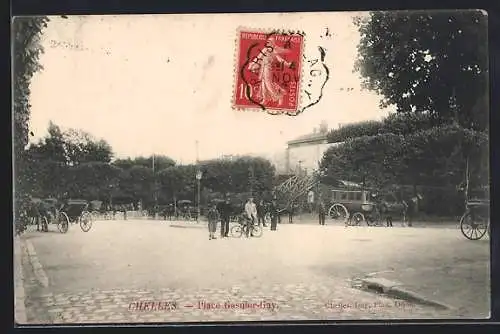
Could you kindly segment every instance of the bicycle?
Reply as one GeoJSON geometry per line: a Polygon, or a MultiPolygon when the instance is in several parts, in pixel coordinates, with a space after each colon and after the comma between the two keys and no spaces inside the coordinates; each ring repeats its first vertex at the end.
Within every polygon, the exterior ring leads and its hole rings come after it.
{"type": "Polygon", "coordinates": [[[243,234],[252,236],[257,238],[262,236],[263,232],[263,228],[256,224],[248,224],[248,218],[238,219],[238,224],[231,227],[230,231],[232,236],[236,238],[241,238],[243,234]],[[248,228],[250,225],[251,229],[250,233],[248,233],[248,228]]]}

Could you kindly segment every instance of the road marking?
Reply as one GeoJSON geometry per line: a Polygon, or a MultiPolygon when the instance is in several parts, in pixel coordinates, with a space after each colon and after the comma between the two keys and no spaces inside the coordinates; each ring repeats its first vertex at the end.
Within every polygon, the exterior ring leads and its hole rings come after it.
{"type": "Polygon", "coordinates": [[[39,261],[37,254],[33,245],[29,240],[25,240],[25,243],[29,258],[34,271],[35,276],[39,283],[44,287],[48,287],[49,283],[48,277],[47,276],[44,271],[43,267],[39,261]]]}
{"type": "Polygon", "coordinates": [[[27,320],[25,300],[24,279],[23,267],[22,262],[22,258],[23,254],[21,244],[21,240],[19,237],[15,237],[14,242],[14,263],[15,289],[14,291],[15,297],[14,301],[15,305],[15,319],[16,323],[21,324],[27,324],[27,320]]]}

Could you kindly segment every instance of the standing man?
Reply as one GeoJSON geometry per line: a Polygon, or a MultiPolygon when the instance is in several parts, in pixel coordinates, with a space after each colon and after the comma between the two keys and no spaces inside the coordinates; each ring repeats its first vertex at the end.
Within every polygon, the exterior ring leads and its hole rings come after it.
{"type": "Polygon", "coordinates": [[[311,188],[308,193],[307,198],[309,213],[313,213],[314,201],[314,192],[311,188]]]}
{"type": "Polygon", "coordinates": [[[215,204],[212,206],[207,214],[208,224],[209,236],[209,240],[211,240],[216,239],[215,235],[216,229],[217,224],[220,218],[219,212],[218,212],[215,204]]]}
{"type": "Polygon", "coordinates": [[[245,205],[245,211],[247,218],[248,216],[248,221],[247,236],[247,238],[251,228],[251,226],[256,223],[257,217],[257,209],[252,197],[250,197],[245,205]]]}
{"type": "Polygon", "coordinates": [[[226,197],[225,201],[220,203],[219,202],[218,210],[220,214],[221,222],[221,238],[228,237],[229,229],[229,223],[231,212],[231,206],[229,197],[226,197]]]}
{"type": "Polygon", "coordinates": [[[258,224],[263,226],[265,227],[267,226],[265,220],[266,208],[263,200],[260,200],[258,205],[257,206],[257,212],[258,224]]]}
{"type": "Polygon", "coordinates": [[[291,203],[289,207],[288,214],[289,219],[289,223],[291,224],[293,223],[294,207],[295,206],[294,203],[291,203]]]}
{"type": "Polygon", "coordinates": [[[321,225],[325,225],[326,215],[326,208],[324,203],[322,199],[320,199],[318,208],[319,220],[319,224],[321,225]]]}
{"type": "Polygon", "coordinates": [[[280,213],[277,205],[276,200],[273,199],[269,207],[269,210],[271,218],[271,226],[270,230],[272,231],[276,231],[278,220],[279,215],[280,213]]]}

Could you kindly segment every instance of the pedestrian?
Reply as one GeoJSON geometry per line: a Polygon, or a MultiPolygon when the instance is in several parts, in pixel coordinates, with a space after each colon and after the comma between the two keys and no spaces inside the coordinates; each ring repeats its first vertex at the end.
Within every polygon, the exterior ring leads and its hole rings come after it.
{"type": "Polygon", "coordinates": [[[278,218],[280,213],[277,205],[276,200],[272,200],[272,201],[269,207],[269,211],[271,219],[271,226],[270,230],[272,231],[276,231],[278,220],[278,218]]]}
{"type": "Polygon", "coordinates": [[[314,199],[315,195],[313,189],[309,190],[307,197],[308,209],[311,214],[313,213],[314,199]]]}
{"type": "Polygon", "coordinates": [[[245,211],[247,219],[247,224],[246,235],[248,238],[250,230],[257,220],[257,208],[253,200],[253,197],[250,197],[245,205],[245,211]]]}
{"type": "Polygon", "coordinates": [[[326,215],[326,208],[324,203],[323,200],[320,199],[318,207],[319,223],[321,225],[325,225],[326,215]]]}
{"type": "Polygon", "coordinates": [[[416,196],[411,197],[407,203],[406,217],[408,222],[407,221],[407,226],[411,228],[413,221],[414,217],[418,210],[418,203],[421,198],[422,197],[418,194],[414,195],[416,196]]]}
{"type": "Polygon", "coordinates": [[[386,215],[386,226],[389,227],[393,227],[393,221],[392,214],[386,206],[383,206],[383,209],[386,215]]]}
{"type": "Polygon", "coordinates": [[[218,211],[220,215],[221,223],[221,238],[228,237],[229,231],[229,224],[231,213],[231,206],[230,199],[231,198],[227,197],[224,201],[219,203],[218,207],[218,211]]]}
{"type": "Polygon", "coordinates": [[[210,209],[207,214],[208,224],[209,236],[209,240],[216,239],[215,235],[216,229],[217,224],[220,219],[220,216],[215,204],[214,203],[210,209]]]}
{"type": "Polygon", "coordinates": [[[263,200],[260,200],[258,205],[257,206],[257,214],[259,227],[262,223],[262,226],[266,227],[267,226],[265,220],[266,208],[263,200]]]}
{"type": "Polygon", "coordinates": [[[289,207],[288,214],[289,219],[289,223],[291,224],[293,223],[294,209],[294,203],[291,203],[289,207]]]}

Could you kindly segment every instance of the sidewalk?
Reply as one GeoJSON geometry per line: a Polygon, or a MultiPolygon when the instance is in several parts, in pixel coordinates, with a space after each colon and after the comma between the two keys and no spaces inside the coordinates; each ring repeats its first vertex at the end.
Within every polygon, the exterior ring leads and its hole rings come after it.
{"type": "Polygon", "coordinates": [[[478,319],[485,319],[490,317],[490,276],[489,265],[482,262],[462,263],[457,263],[451,266],[443,266],[411,268],[401,271],[390,271],[372,274],[361,280],[364,287],[373,290],[381,290],[394,297],[409,300],[414,299],[418,304],[439,305],[444,306],[454,313],[464,317],[474,317],[478,319]]]}
{"type": "Polygon", "coordinates": [[[24,278],[22,259],[22,248],[21,241],[20,237],[15,236],[14,239],[14,286],[14,296],[15,318],[15,324],[27,324],[27,319],[25,301],[24,278]]]}

